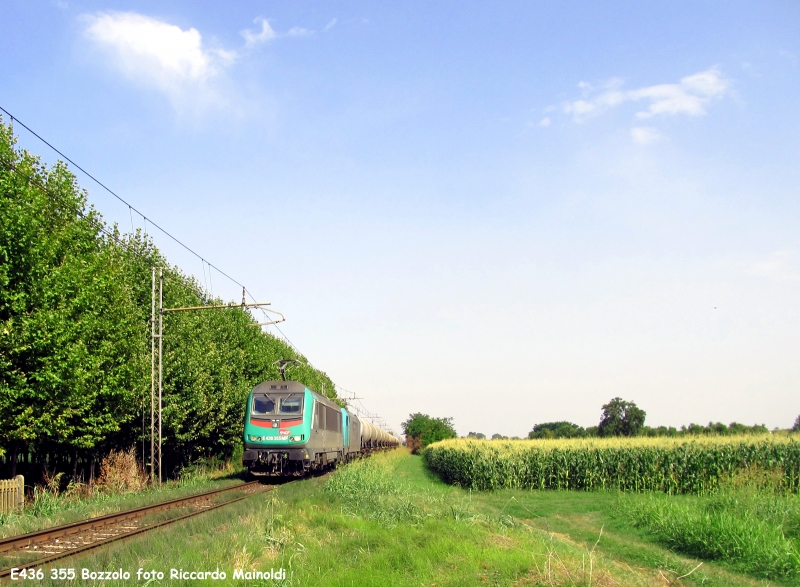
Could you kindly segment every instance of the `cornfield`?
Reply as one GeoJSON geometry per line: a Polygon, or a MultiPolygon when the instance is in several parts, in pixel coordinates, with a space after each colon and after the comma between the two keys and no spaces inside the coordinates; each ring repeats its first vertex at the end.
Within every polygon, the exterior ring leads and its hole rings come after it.
{"type": "Polygon", "coordinates": [[[739,437],[626,438],[600,439],[493,441],[462,439],[445,440],[430,445],[422,452],[430,468],[446,482],[478,490],[491,490],[504,488],[590,490],[613,489],[636,492],[653,491],[675,494],[704,494],[741,475],[756,472],[768,473],[782,489],[797,493],[800,488],[800,442],[789,436],[764,435],[739,437]]]}

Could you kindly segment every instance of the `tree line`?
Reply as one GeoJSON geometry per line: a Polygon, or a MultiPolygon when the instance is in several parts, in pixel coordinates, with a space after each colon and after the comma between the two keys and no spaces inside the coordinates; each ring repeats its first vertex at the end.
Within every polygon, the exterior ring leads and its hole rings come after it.
{"type": "MultiPolygon", "coordinates": [[[[678,428],[661,426],[657,427],[645,426],[646,413],[633,402],[616,397],[603,406],[599,425],[585,428],[568,421],[547,422],[536,424],[528,435],[528,439],[552,439],[626,436],[674,437],[689,435],[709,435],[728,436],[750,434],[764,434],[770,431],[763,425],[749,426],[735,422],[728,425],[710,422],[707,426],[692,424],[678,428]]],[[[414,413],[402,425],[409,445],[415,452],[434,442],[457,436],[451,418],[436,418],[420,413],[414,413]]],[[[466,438],[486,441],[487,437],[484,433],[470,431],[466,438]]],[[[498,433],[491,435],[491,440],[519,440],[519,437],[509,437],[498,433]]],[[[800,416],[798,416],[790,432],[800,432],[800,416]]]]}
{"type": "MultiPolygon", "coordinates": [[[[151,267],[164,267],[164,308],[224,303],[209,296],[196,280],[169,264],[148,236],[139,231],[127,234],[105,223],[101,215],[87,203],[87,194],[62,162],[48,168],[27,151],[17,149],[12,129],[0,121],[0,467],[6,475],[20,472],[37,477],[44,471],[64,471],[78,479],[91,476],[95,463],[112,450],[137,446],[140,458],[149,457],[151,267]]],[[[246,396],[259,381],[280,378],[273,361],[287,357],[300,360],[291,377],[335,399],[334,384],[326,374],[314,369],[284,341],[260,330],[249,314],[240,308],[164,314],[163,462],[170,473],[199,458],[229,459],[239,448],[246,396]]]]}
{"type": "MultiPolygon", "coordinates": [[[[568,421],[548,422],[535,425],[529,435],[530,439],[628,436],[673,437],[689,435],[713,435],[724,436],[750,434],[762,434],[770,432],[766,426],[758,424],[751,426],[735,422],[728,424],[711,422],[707,425],[692,424],[678,428],[665,426],[649,427],[645,425],[646,412],[640,408],[633,402],[623,400],[618,397],[612,399],[609,403],[602,406],[602,415],[598,426],[584,428],[568,421]]],[[[800,415],[791,430],[800,432],[800,415]]]]}

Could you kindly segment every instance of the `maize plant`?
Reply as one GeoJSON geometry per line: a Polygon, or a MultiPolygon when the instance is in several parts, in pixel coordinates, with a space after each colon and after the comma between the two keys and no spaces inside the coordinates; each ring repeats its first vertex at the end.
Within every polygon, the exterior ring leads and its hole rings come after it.
{"type": "Polygon", "coordinates": [[[429,445],[423,453],[429,467],[446,482],[477,490],[512,489],[618,490],[636,492],[654,491],[672,494],[703,494],[715,490],[720,484],[755,471],[765,472],[780,489],[797,493],[800,488],[800,442],[790,436],[763,435],[734,437],[629,438],[493,441],[462,439],[451,439],[429,445]]]}

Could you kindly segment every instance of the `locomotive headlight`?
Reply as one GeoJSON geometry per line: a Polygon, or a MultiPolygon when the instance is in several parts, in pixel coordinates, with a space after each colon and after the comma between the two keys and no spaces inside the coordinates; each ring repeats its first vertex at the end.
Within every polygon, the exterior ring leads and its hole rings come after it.
{"type": "Polygon", "coordinates": [[[296,442],[301,440],[301,437],[299,436],[294,436],[290,438],[291,441],[295,441],[296,442]]]}

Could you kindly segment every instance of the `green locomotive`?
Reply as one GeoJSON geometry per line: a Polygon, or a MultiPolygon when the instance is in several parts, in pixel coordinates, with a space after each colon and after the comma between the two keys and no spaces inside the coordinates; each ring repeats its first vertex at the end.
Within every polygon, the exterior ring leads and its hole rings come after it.
{"type": "Polygon", "coordinates": [[[249,394],[245,417],[243,437],[244,444],[243,463],[251,474],[257,476],[303,476],[311,471],[324,469],[376,450],[398,446],[400,440],[342,408],[327,398],[311,390],[301,383],[294,381],[267,381],[259,384],[249,394]]]}

